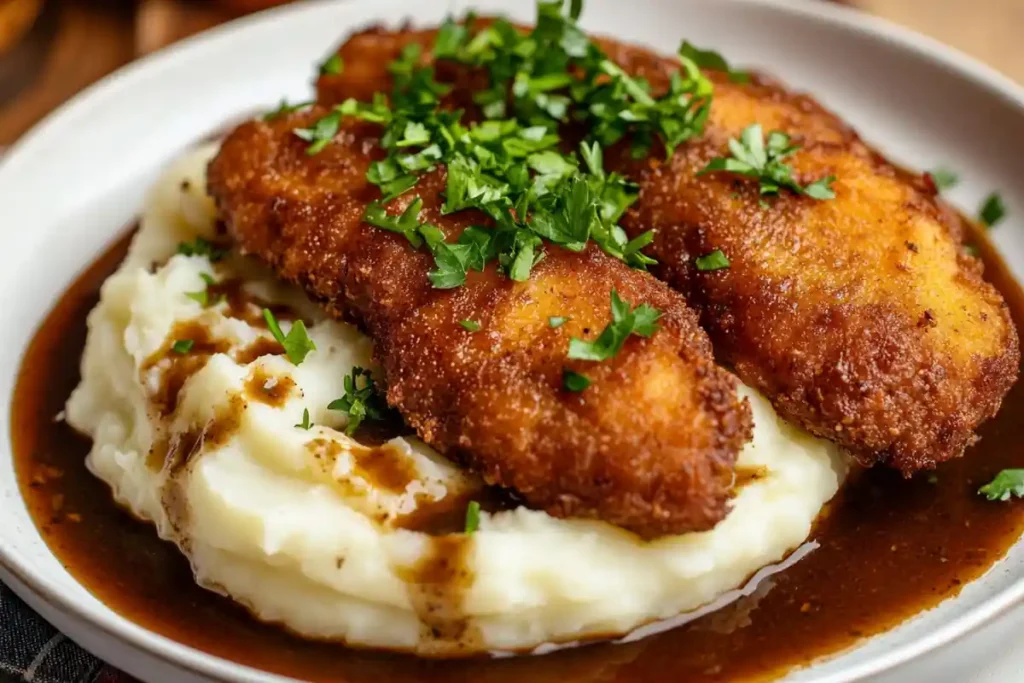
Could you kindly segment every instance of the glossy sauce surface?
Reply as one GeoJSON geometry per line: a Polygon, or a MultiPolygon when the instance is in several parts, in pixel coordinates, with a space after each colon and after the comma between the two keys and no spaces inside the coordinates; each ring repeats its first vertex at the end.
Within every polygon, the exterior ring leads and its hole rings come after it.
{"type": "MultiPolygon", "coordinates": [[[[127,249],[127,236],[80,276],[48,316],[26,353],[12,409],[13,443],[20,485],[32,515],[50,549],[77,579],[106,604],[136,623],[193,647],[247,665],[302,679],[356,683],[432,681],[567,683],[571,681],[710,682],[769,677],[850,646],[952,596],[1001,557],[1024,530],[1024,503],[990,503],[975,493],[1002,468],[1024,466],[1024,383],[1019,383],[1006,398],[1001,413],[979,431],[983,438],[965,457],[908,481],[881,467],[855,478],[829,506],[813,537],[822,545],[784,573],[767,580],[752,596],[680,628],[625,645],[590,645],[539,657],[439,661],[347,649],[337,644],[308,642],[252,619],[240,606],[195,585],[187,562],[174,546],[160,541],[150,527],[133,519],[114,504],[107,487],[84,468],[90,442],[54,418],[79,380],[78,362],[84,345],[86,316],[97,301],[100,284],[117,266],[127,249]]],[[[1018,328],[1024,329],[1024,295],[990,246],[982,240],[979,245],[989,278],[1005,295],[1018,328]]],[[[407,527],[429,529],[460,525],[465,506],[459,503],[422,519],[409,519],[407,527]]],[[[423,568],[423,589],[446,585],[447,563],[423,568]]],[[[379,474],[396,486],[405,473],[390,470],[379,474]]],[[[259,392],[266,383],[255,381],[250,390],[259,392]]]]}

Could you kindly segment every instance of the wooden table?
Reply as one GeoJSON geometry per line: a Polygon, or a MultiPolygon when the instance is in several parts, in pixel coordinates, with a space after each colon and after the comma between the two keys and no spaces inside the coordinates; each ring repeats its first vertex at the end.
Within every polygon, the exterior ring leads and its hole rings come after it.
{"type": "MultiPolygon", "coordinates": [[[[44,115],[90,83],[130,61],[188,35],[238,16],[240,11],[226,7],[230,4],[273,1],[257,0],[191,0],[0,0],[0,52],[9,41],[18,43],[0,58],[0,146],[8,145],[44,115]],[[36,7],[44,8],[24,38],[15,42],[12,36],[30,24],[36,7]]],[[[849,4],[936,37],[991,64],[1018,81],[1024,82],[1024,43],[1019,34],[1024,25],[1024,0],[845,0],[849,4]]]]}

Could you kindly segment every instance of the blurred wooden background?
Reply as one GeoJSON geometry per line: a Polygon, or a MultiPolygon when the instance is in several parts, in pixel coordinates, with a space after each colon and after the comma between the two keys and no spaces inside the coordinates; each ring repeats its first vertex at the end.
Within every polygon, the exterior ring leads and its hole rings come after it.
{"type": "MultiPolygon", "coordinates": [[[[85,86],[122,65],[188,35],[262,7],[278,4],[279,0],[0,0],[0,147],[10,144],[36,121],[85,86]]],[[[882,16],[930,35],[986,61],[1017,80],[1024,83],[1024,41],[1019,34],[1024,27],[1024,0],[843,0],[845,4],[882,16]]]]}

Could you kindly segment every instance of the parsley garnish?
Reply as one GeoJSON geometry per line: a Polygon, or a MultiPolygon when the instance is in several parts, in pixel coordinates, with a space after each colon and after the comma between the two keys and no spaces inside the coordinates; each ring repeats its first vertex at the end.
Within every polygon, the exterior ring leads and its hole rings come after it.
{"type": "Polygon", "coordinates": [[[590,380],[586,376],[564,368],[562,377],[563,383],[563,387],[567,390],[573,392],[581,392],[590,386],[590,380]]]}
{"type": "Polygon", "coordinates": [[[192,348],[194,344],[194,340],[184,339],[186,340],[176,340],[171,347],[172,351],[178,354],[187,354],[192,348]]]}
{"type": "Polygon", "coordinates": [[[1003,501],[1009,500],[1013,496],[1024,499],[1024,469],[1004,469],[989,483],[979,488],[978,493],[985,496],[992,501],[998,500],[1003,501]]]}
{"type": "Polygon", "coordinates": [[[378,395],[376,385],[369,370],[359,367],[353,367],[350,375],[346,376],[344,380],[344,395],[328,404],[328,409],[345,413],[348,417],[348,423],[345,430],[346,434],[352,435],[364,419],[379,420],[383,418],[386,408],[381,397],[378,395]],[[360,378],[364,379],[360,387],[360,378]]]}
{"type": "Polygon", "coordinates": [[[611,289],[611,304],[612,320],[594,341],[587,341],[575,338],[570,339],[568,358],[580,360],[603,361],[615,356],[631,333],[644,337],[650,337],[658,329],[656,322],[661,316],[661,312],[646,304],[642,304],[631,310],[629,303],[622,300],[615,289],[611,289]]]}
{"type": "Polygon", "coordinates": [[[308,335],[304,322],[300,319],[295,321],[286,336],[282,331],[275,317],[270,309],[264,308],[262,314],[274,339],[282,345],[289,360],[296,366],[302,363],[306,356],[312,351],[316,350],[315,344],[308,335]]]}
{"type": "Polygon", "coordinates": [[[549,327],[555,329],[561,327],[568,319],[568,317],[562,316],[549,316],[548,321],[549,327]]]}
{"type": "Polygon", "coordinates": [[[936,168],[928,173],[935,187],[939,191],[944,191],[955,187],[959,182],[959,176],[954,172],[945,168],[936,168]]]}
{"type": "Polygon", "coordinates": [[[419,231],[420,225],[418,218],[423,202],[421,198],[416,197],[408,206],[401,215],[388,214],[384,205],[378,202],[371,202],[366,209],[362,220],[369,224],[405,236],[414,247],[418,247],[424,242],[419,231]]]}
{"type": "Polygon", "coordinates": [[[308,408],[304,408],[302,422],[293,426],[307,431],[313,426],[310,420],[310,416],[308,408]]]}
{"type": "Polygon", "coordinates": [[[480,504],[476,501],[470,501],[467,506],[465,517],[465,523],[464,532],[467,534],[471,534],[478,530],[480,519],[480,504]]]}
{"type": "Polygon", "coordinates": [[[993,227],[1005,217],[1006,211],[1001,196],[997,193],[991,193],[984,201],[979,211],[979,219],[985,226],[989,228],[993,227]]]}
{"type": "Polygon", "coordinates": [[[301,139],[310,142],[306,150],[307,155],[315,155],[325,148],[337,135],[340,125],[342,114],[339,110],[335,109],[315,122],[313,126],[308,128],[299,128],[293,129],[293,133],[301,139]]]}
{"type": "Polygon", "coordinates": [[[779,131],[769,132],[766,144],[760,124],[755,123],[745,129],[739,139],[732,139],[728,142],[731,156],[714,158],[698,175],[721,171],[754,178],[759,181],[761,194],[777,194],[783,188],[820,200],[832,199],[835,195],[830,185],[836,178],[830,175],[803,187],[792,177],[792,168],[781,161],[800,147],[790,143],[790,137],[779,131]]]}
{"type": "MultiPolygon", "coordinates": [[[[203,289],[195,292],[185,292],[185,296],[195,301],[205,308],[211,304],[209,297],[208,286],[215,284],[214,278],[210,275],[206,273],[199,273],[200,277],[206,285],[203,289]]],[[[224,298],[222,294],[214,304],[220,303],[224,298]]]]}
{"type": "Polygon", "coordinates": [[[318,70],[320,75],[337,75],[341,73],[344,67],[343,61],[339,54],[335,53],[330,56],[320,65],[318,70]]]}
{"type": "Polygon", "coordinates": [[[685,40],[679,50],[679,54],[688,58],[701,68],[726,72],[730,80],[736,83],[747,83],[750,79],[750,74],[744,71],[732,69],[721,54],[712,50],[705,50],[698,48],[685,40]]]}
{"type": "Polygon", "coordinates": [[[469,332],[473,333],[479,331],[481,328],[481,324],[476,321],[468,319],[464,319],[459,321],[462,327],[469,332]]]}
{"type": "Polygon", "coordinates": [[[263,121],[271,121],[289,114],[311,106],[316,103],[313,101],[305,101],[293,104],[290,104],[283,98],[276,109],[266,113],[263,117],[263,121]]]}
{"type": "Polygon", "coordinates": [[[707,272],[722,269],[729,268],[730,264],[728,259],[719,248],[707,254],[699,257],[695,258],[695,265],[698,271],[707,272]]]}
{"type": "Polygon", "coordinates": [[[227,253],[226,249],[219,248],[207,240],[201,237],[198,237],[191,242],[180,242],[177,248],[177,253],[187,256],[205,256],[212,262],[216,262],[224,258],[227,253]]]}

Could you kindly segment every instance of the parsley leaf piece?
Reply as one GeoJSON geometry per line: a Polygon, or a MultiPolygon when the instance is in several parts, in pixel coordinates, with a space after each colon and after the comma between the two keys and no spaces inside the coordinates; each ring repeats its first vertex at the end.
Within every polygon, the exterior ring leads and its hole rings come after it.
{"type": "Polygon", "coordinates": [[[332,141],[339,131],[342,114],[337,108],[316,121],[312,127],[306,128],[294,128],[293,133],[299,138],[310,143],[306,150],[307,155],[315,155],[321,151],[332,141]]]}
{"type": "Polygon", "coordinates": [[[205,256],[212,262],[216,262],[224,258],[228,252],[226,249],[219,248],[207,240],[201,237],[198,237],[191,242],[180,242],[177,248],[177,253],[187,256],[205,256]]]}
{"type": "Polygon", "coordinates": [[[567,390],[573,392],[581,392],[590,386],[590,380],[586,376],[564,368],[562,377],[563,383],[563,387],[567,390]]]}
{"type": "Polygon", "coordinates": [[[695,258],[695,265],[698,271],[706,272],[729,268],[730,262],[722,250],[717,249],[707,254],[699,257],[695,258]]]}
{"type": "Polygon", "coordinates": [[[308,431],[313,425],[310,421],[310,416],[308,408],[304,408],[302,422],[294,425],[294,427],[303,429],[308,431]]]}
{"type": "Polygon", "coordinates": [[[480,504],[476,501],[470,501],[467,506],[465,516],[464,533],[471,534],[478,530],[480,521],[480,504]]]}
{"type": "Polygon", "coordinates": [[[471,333],[475,333],[481,329],[481,324],[474,320],[468,319],[464,319],[459,321],[461,326],[466,330],[471,333]]]}
{"type": "Polygon", "coordinates": [[[330,56],[320,65],[318,70],[320,75],[336,75],[341,74],[344,67],[344,63],[340,55],[336,53],[330,56]]]}
{"type": "Polygon", "coordinates": [[[799,149],[798,145],[791,144],[789,136],[779,131],[770,132],[766,142],[760,124],[755,123],[743,130],[739,139],[730,139],[729,144],[730,156],[714,158],[698,175],[722,171],[753,178],[759,181],[761,195],[776,194],[783,188],[820,200],[835,198],[831,186],[836,177],[829,176],[802,187],[792,176],[792,168],[781,161],[799,149]]]}
{"type": "Polygon", "coordinates": [[[705,50],[697,47],[685,40],[679,49],[679,54],[691,60],[700,68],[726,72],[732,82],[743,83],[749,82],[750,76],[748,72],[732,69],[725,58],[719,53],[713,50],[705,50]]]}
{"type": "Polygon", "coordinates": [[[612,320],[593,342],[575,338],[570,339],[568,358],[577,360],[604,361],[617,354],[631,333],[648,338],[658,330],[656,323],[662,313],[645,303],[630,311],[630,304],[621,299],[616,290],[611,289],[611,304],[612,320]]]}
{"type": "Polygon", "coordinates": [[[293,364],[297,366],[301,364],[310,351],[316,350],[315,344],[308,335],[304,321],[296,319],[286,336],[282,331],[278,322],[270,309],[264,308],[262,312],[264,318],[273,337],[285,350],[286,355],[293,364]]]}
{"type": "MultiPolygon", "coordinates": [[[[185,296],[195,301],[205,308],[211,305],[209,298],[209,293],[207,287],[215,283],[214,277],[206,273],[199,273],[200,277],[206,285],[203,289],[195,292],[185,292],[185,296]]],[[[218,303],[225,297],[221,296],[214,304],[218,303]]]]}
{"type": "Polygon", "coordinates": [[[360,102],[351,97],[335,107],[334,111],[344,116],[352,116],[358,119],[374,123],[387,124],[391,122],[393,114],[387,103],[386,99],[382,93],[375,93],[372,103],[360,102]]]}
{"type": "Polygon", "coordinates": [[[557,329],[563,325],[568,321],[568,317],[564,316],[549,316],[548,321],[549,327],[553,329],[557,329]]]}
{"type": "Polygon", "coordinates": [[[185,339],[183,340],[176,340],[172,345],[171,349],[174,353],[181,354],[187,354],[192,348],[195,340],[185,339]]]}
{"type": "Polygon", "coordinates": [[[344,378],[344,395],[328,404],[327,409],[345,413],[348,417],[348,423],[345,429],[346,434],[352,435],[364,419],[377,420],[383,419],[386,409],[386,405],[377,390],[371,371],[357,366],[352,368],[351,374],[344,378]]]}
{"type": "Polygon", "coordinates": [[[979,211],[979,218],[985,227],[992,228],[1004,218],[1006,214],[1006,209],[1000,194],[993,192],[983,202],[979,211]]]}
{"type": "Polygon", "coordinates": [[[938,191],[943,191],[954,188],[958,183],[960,179],[957,173],[948,169],[939,167],[927,173],[938,191]]]}
{"type": "Polygon", "coordinates": [[[419,214],[422,208],[423,200],[417,196],[407,207],[401,215],[388,214],[382,202],[372,202],[367,205],[363,218],[366,223],[405,236],[414,248],[420,247],[423,241],[419,231],[419,214]]]}
{"type": "Polygon", "coordinates": [[[979,495],[983,495],[990,501],[1007,501],[1013,496],[1024,499],[1024,469],[1004,469],[989,483],[981,487],[978,491],[979,495]]]}
{"type": "Polygon", "coordinates": [[[265,113],[262,117],[264,121],[272,121],[315,104],[315,101],[304,101],[293,104],[290,104],[283,98],[276,109],[265,113]]]}

